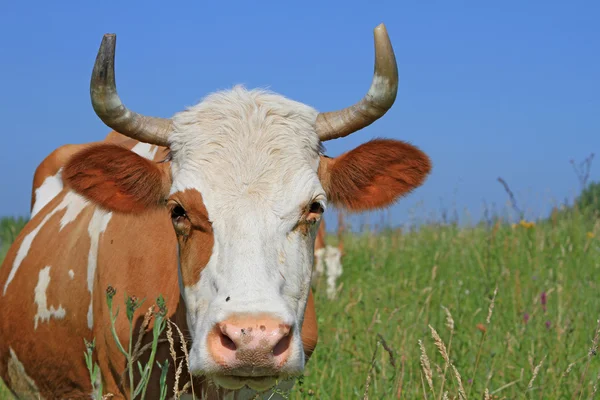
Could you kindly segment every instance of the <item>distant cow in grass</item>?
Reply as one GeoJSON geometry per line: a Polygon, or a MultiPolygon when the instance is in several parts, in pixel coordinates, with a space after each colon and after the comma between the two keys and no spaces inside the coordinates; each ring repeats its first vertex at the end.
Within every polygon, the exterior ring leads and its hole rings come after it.
{"type": "MultiPolygon", "coordinates": [[[[315,256],[313,278],[313,286],[317,285],[319,278],[325,276],[327,285],[326,293],[328,298],[332,300],[336,297],[337,291],[337,281],[341,276],[343,272],[342,258],[343,254],[343,224],[338,224],[338,242],[337,246],[327,245],[325,240],[326,232],[325,221],[323,220],[320,225],[315,243],[314,258],[315,256]]],[[[340,212],[340,223],[344,220],[340,212]]]]}

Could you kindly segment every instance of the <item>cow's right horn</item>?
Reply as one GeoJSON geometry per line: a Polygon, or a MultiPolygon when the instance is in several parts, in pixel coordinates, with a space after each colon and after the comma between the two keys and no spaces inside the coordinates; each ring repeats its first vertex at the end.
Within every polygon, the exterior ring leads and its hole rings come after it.
{"type": "Polygon", "coordinates": [[[94,110],[101,120],[109,127],[122,134],[142,142],[163,146],[168,146],[168,137],[172,128],[172,121],[168,119],[144,116],[129,110],[121,101],[116,90],[114,66],[116,39],[116,34],[105,34],[99,49],[92,74],[90,85],[90,94],[94,110]]]}
{"type": "Polygon", "coordinates": [[[383,116],[392,106],[396,98],[398,86],[398,71],[394,53],[385,25],[381,24],[374,29],[375,59],[374,75],[371,86],[367,94],[357,103],[341,110],[319,113],[316,122],[316,130],[321,141],[325,141],[346,136],[367,126],[383,116]]]}

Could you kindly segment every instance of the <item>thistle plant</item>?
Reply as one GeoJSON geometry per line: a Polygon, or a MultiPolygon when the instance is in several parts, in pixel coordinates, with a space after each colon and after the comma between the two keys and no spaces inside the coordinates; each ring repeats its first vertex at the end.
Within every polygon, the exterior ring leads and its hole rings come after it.
{"type": "MultiPolygon", "coordinates": [[[[108,285],[106,292],[106,300],[109,312],[111,333],[118,349],[126,359],[130,393],[131,399],[145,399],[147,389],[154,364],[159,342],[163,341],[160,337],[168,323],[166,302],[161,294],[156,300],[156,304],[149,309],[144,318],[135,346],[133,344],[133,325],[136,312],[141,306],[145,299],[140,300],[135,296],[125,296],[126,315],[129,326],[129,337],[127,350],[122,344],[116,332],[115,324],[119,314],[119,306],[113,313],[113,300],[116,294],[116,289],[108,285]],[[142,338],[152,317],[154,317],[154,324],[152,330],[152,342],[147,346],[140,348],[142,338]],[[144,365],[137,359],[148,347],[151,351],[149,358],[144,365]],[[140,378],[136,385],[134,380],[134,363],[139,372],[140,378]]],[[[85,358],[96,400],[103,399],[101,378],[98,364],[93,362],[93,352],[95,348],[95,339],[91,342],[85,341],[86,347],[85,358]]],[[[160,388],[159,399],[164,400],[167,394],[166,378],[169,367],[168,359],[162,363],[155,361],[161,373],[159,381],[160,388]]]]}
{"type": "Polygon", "coordinates": [[[94,400],[102,400],[102,381],[99,366],[98,364],[93,362],[93,352],[95,348],[95,338],[89,343],[85,338],[84,341],[86,347],[86,351],[84,353],[86,365],[90,375],[90,379],[94,395],[94,400]]]}

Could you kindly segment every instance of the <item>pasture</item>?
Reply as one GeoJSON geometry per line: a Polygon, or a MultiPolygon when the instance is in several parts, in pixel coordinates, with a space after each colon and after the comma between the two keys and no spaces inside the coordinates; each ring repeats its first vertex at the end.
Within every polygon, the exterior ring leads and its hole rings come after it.
{"type": "MultiPolygon", "coordinates": [[[[373,233],[366,229],[359,234],[345,233],[344,273],[339,280],[337,300],[329,301],[325,294],[325,282],[321,282],[315,294],[319,326],[319,343],[304,376],[291,394],[290,398],[346,399],[351,398],[387,399],[413,398],[573,399],[593,397],[599,383],[600,363],[596,354],[600,313],[597,276],[600,269],[600,224],[594,216],[576,210],[557,214],[544,221],[511,224],[498,221],[465,228],[454,225],[426,225],[411,231],[389,230],[373,233]],[[448,366],[441,351],[448,353],[448,366]]],[[[5,218],[2,222],[1,258],[23,222],[5,218]]],[[[0,389],[0,398],[10,398],[5,389],[0,389]]],[[[328,242],[335,245],[336,237],[330,236],[328,242]]]]}

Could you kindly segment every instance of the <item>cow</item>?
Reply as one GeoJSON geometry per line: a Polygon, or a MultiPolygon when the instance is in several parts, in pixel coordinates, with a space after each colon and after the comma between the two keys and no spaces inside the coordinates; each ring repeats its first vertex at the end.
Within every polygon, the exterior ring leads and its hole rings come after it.
{"type": "MultiPolygon", "coordinates": [[[[206,398],[274,398],[279,389],[289,389],[303,370],[318,341],[315,308],[310,287],[316,235],[324,212],[332,205],[353,213],[387,207],[423,183],[432,169],[428,156],[413,145],[397,140],[375,138],[335,158],[324,154],[323,142],[356,133],[383,116],[395,101],[398,83],[396,60],[386,28],[383,23],[374,29],[375,53],[374,74],[369,92],[357,103],[337,111],[323,112],[270,91],[238,87],[213,93],[169,119],[142,115],[125,107],[116,91],[114,67],[116,35],[105,34],[92,71],[90,94],[95,113],[113,131],[103,140],[89,144],[62,146],[47,157],[35,171],[31,203],[32,217],[10,248],[0,270],[0,376],[17,398],[76,399],[96,396],[83,355],[87,342],[95,340],[95,356],[104,390],[118,398],[131,398],[129,383],[121,378],[126,363],[112,336],[106,290],[149,299],[164,295],[168,318],[179,326],[187,339],[188,362],[179,383],[182,387],[190,372],[196,393],[206,398]]],[[[115,321],[115,333],[125,347],[129,346],[129,323],[123,316],[115,321]]],[[[158,398],[158,371],[154,371],[147,398],[158,398]]],[[[155,359],[169,358],[169,344],[161,342],[155,359]]],[[[168,374],[169,394],[174,388],[174,369],[168,374]]]]}
{"type": "Polygon", "coordinates": [[[338,237],[338,246],[327,245],[325,240],[326,236],[326,228],[324,219],[321,221],[315,242],[314,251],[314,269],[312,279],[312,286],[317,288],[321,277],[326,274],[327,289],[326,290],[327,296],[331,301],[337,296],[337,279],[343,274],[342,257],[344,252],[343,241],[343,216],[339,212],[338,237]]]}

